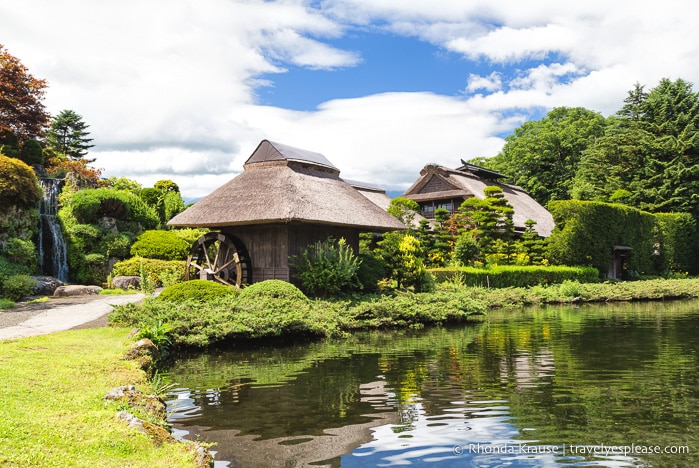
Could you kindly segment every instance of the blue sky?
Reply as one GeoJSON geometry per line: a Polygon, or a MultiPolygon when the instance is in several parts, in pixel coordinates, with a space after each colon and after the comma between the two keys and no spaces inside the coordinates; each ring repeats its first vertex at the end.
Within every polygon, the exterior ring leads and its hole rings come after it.
{"type": "Polygon", "coordinates": [[[699,82],[699,42],[695,41],[699,4],[690,0],[669,0],[661,3],[639,0],[564,2],[556,0],[271,0],[108,0],[100,2],[85,0],[0,0],[0,43],[25,64],[33,75],[49,82],[45,103],[53,115],[70,108],[83,116],[94,140],[91,155],[107,177],[129,177],[148,187],[161,178],[176,181],[187,198],[204,196],[236,175],[259,142],[264,138],[324,154],[348,178],[378,184],[397,194],[414,182],[424,164],[433,162],[456,168],[461,158],[497,155],[507,135],[527,120],[540,118],[554,106],[581,106],[608,115],[616,111],[636,81],[652,88],[663,77],[699,82]]]}

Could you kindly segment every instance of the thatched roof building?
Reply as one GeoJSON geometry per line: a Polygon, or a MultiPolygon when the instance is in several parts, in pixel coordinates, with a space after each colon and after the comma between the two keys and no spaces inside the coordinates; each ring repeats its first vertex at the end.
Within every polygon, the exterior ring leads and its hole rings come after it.
{"type": "Polygon", "coordinates": [[[397,220],[339,177],[340,171],[321,154],[263,140],[246,162],[242,173],[170,221],[169,225],[219,228],[231,226],[298,222],[350,227],[364,230],[381,232],[405,228],[397,220]]]}
{"type": "Polygon", "coordinates": [[[416,201],[420,205],[422,217],[433,219],[435,208],[445,208],[451,212],[457,210],[461,203],[468,198],[485,198],[484,189],[489,186],[497,186],[501,188],[505,197],[514,210],[513,220],[516,232],[523,232],[525,228],[525,222],[530,219],[536,221],[535,230],[543,237],[549,237],[554,227],[552,214],[537,202],[520,187],[499,182],[505,176],[496,172],[463,162],[462,166],[456,169],[452,169],[433,164],[425,166],[420,173],[420,176],[402,196],[416,201]]]}
{"type": "Polygon", "coordinates": [[[339,177],[340,172],[326,157],[321,154],[269,141],[263,139],[244,165],[245,171],[172,219],[168,224],[173,226],[204,227],[221,231],[237,238],[247,247],[252,264],[253,282],[273,278],[291,280],[287,257],[301,253],[308,245],[331,236],[345,239],[357,250],[359,232],[383,232],[405,228],[402,224],[352,186],[339,177]]]}

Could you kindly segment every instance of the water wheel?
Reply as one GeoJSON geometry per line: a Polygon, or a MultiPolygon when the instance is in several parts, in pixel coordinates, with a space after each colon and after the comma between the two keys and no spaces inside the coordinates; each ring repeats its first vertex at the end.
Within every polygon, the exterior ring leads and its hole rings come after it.
{"type": "Polygon", "coordinates": [[[252,269],[249,254],[243,243],[237,237],[218,232],[209,232],[195,241],[188,256],[185,274],[185,280],[196,279],[212,280],[224,284],[240,288],[244,284],[250,284],[252,279],[252,269]]]}

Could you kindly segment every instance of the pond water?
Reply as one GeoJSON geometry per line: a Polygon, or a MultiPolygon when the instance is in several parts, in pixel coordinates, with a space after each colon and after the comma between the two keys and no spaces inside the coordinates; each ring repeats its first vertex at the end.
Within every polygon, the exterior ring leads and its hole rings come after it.
{"type": "Polygon", "coordinates": [[[426,329],[355,333],[351,337],[318,342],[274,343],[179,357],[163,373],[175,386],[168,400],[171,421],[180,437],[215,443],[216,467],[330,466],[335,467],[393,466],[516,467],[596,466],[622,467],[631,466],[685,467],[699,466],[699,302],[678,302],[555,307],[489,313],[482,323],[426,329]]]}

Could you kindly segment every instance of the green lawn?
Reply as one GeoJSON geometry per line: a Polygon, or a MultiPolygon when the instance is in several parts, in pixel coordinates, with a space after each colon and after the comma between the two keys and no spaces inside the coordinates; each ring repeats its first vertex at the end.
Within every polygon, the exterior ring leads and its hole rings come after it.
{"type": "Polygon", "coordinates": [[[104,396],[110,389],[123,385],[134,384],[146,393],[150,388],[143,373],[133,361],[125,361],[121,358],[134,341],[127,338],[129,329],[100,328],[64,332],[18,340],[0,341],[0,406],[2,413],[0,420],[0,466],[81,467],[153,467],[157,466],[194,467],[194,453],[189,445],[177,443],[164,443],[158,446],[146,435],[128,427],[125,423],[116,419],[115,414],[121,409],[116,403],[104,401],[104,396]]]}

